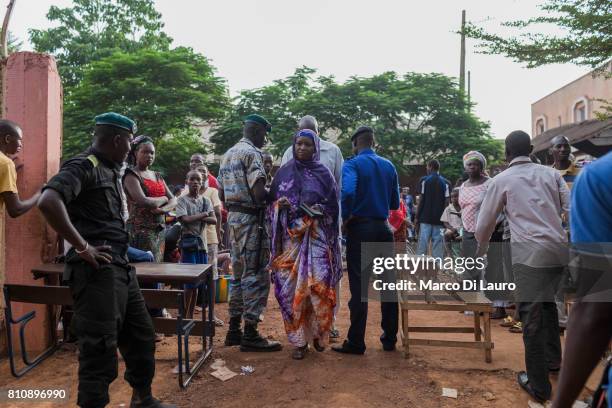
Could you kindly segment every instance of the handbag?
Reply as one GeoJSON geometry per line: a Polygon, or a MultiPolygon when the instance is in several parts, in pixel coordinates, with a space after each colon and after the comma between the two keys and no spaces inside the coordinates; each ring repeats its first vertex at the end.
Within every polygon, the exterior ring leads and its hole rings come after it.
{"type": "Polygon", "coordinates": [[[194,251],[203,249],[203,242],[200,236],[188,234],[181,237],[178,245],[181,250],[194,251]]]}
{"type": "Polygon", "coordinates": [[[325,215],[322,212],[304,203],[301,203],[299,207],[305,214],[311,218],[315,219],[316,218],[321,218],[325,215]]]}

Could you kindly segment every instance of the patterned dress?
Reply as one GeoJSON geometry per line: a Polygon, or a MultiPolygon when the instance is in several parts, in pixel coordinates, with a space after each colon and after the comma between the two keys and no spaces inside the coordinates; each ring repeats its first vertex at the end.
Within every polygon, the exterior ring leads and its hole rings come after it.
{"type": "MultiPolygon", "coordinates": [[[[151,209],[139,206],[135,202],[130,199],[128,194],[129,216],[127,223],[127,228],[129,235],[129,244],[133,247],[145,251],[152,251],[155,262],[162,262],[163,258],[165,243],[165,223],[163,214],[156,214],[152,213],[151,209]]],[[[156,198],[166,196],[166,189],[164,181],[159,173],[155,172],[156,180],[144,179],[131,168],[126,170],[126,175],[130,173],[136,176],[146,197],[156,198]]]]}
{"type": "Polygon", "coordinates": [[[338,196],[336,183],[328,169],[319,162],[319,140],[318,135],[312,134],[316,149],[313,161],[303,162],[293,159],[279,169],[273,181],[270,193],[274,201],[267,212],[271,223],[271,253],[270,268],[272,272],[276,298],[279,304],[289,342],[296,347],[301,347],[315,339],[322,345],[327,342],[333,319],[333,311],[337,301],[336,286],[341,277],[341,255],[338,236],[338,196]],[[301,204],[311,206],[318,205],[323,216],[313,219],[300,208],[301,204]],[[286,197],[291,204],[291,209],[280,209],[277,201],[282,197],[286,197]]]}

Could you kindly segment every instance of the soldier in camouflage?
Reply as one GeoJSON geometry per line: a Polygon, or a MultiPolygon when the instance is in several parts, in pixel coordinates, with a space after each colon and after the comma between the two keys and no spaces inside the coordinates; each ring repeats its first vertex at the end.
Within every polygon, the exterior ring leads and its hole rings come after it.
{"type": "Polygon", "coordinates": [[[228,222],[231,245],[230,249],[234,274],[234,278],[230,285],[230,301],[229,305],[230,323],[225,342],[226,346],[240,345],[240,351],[278,351],[282,348],[279,342],[267,340],[258,333],[257,326],[266,305],[270,287],[270,277],[266,268],[269,258],[269,235],[264,224],[264,213],[266,197],[266,173],[260,148],[264,145],[267,132],[271,129],[270,123],[264,118],[258,115],[250,115],[245,118],[242,139],[225,153],[222,159],[218,178],[220,195],[229,211],[228,222]],[[244,316],[244,335],[241,329],[241,320],[244,316]]]}

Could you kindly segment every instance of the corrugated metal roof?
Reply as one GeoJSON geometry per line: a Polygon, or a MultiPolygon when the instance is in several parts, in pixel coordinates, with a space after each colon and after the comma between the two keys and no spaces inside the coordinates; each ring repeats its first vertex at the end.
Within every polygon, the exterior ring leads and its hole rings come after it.
{"type": "Polygon", "coordinates": [[[563,135],[569,139],[571,145],[587,153],[599,156],[605,151],[612,150],[612,119],[602,120],[593,119],[574,124],[566,125],[551,129],[533,138],[534,154],[552,147],[551,140],[558,135],[563,135]],[[590,153],[596,150],[596,154],[590,153]]]}

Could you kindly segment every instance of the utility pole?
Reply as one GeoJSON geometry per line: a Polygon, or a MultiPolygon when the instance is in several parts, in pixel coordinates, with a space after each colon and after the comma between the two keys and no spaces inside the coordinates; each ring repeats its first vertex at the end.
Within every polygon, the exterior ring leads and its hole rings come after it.
{"type": "Polygon", "coordinates": [[[471,102],[471,71],[468,70],[467,75],[467,95],[468,109],[471,102]]]}
{"type": "Polygon", "coordinates": [[[466,51],[465,34],[466,12],[465,10],[462,10],[461,36],[461,46],[460,61],[460,65],[459,86],[461,91],[465,94],[465,57],[466,51]]]}
{"type": "Polygon", "coordinates": [[[16,2],[16,0],[10,0],[5,14],[1,31],[0,36],[0,117],[4,117],[4,97],[3,92],[4,88],[6,65],[6,61],[8,57],[8,28],[13,9],[16,2]]]}
{"type": "Polygon", "coordinates": [[[10,0],[5,14],[3,22],[1,35],[0,42],[1,49],[0,50],[0,58],[4,59],[8,57],[8,28],[13,9],[16,2],[16,0],[10,0]]]}

